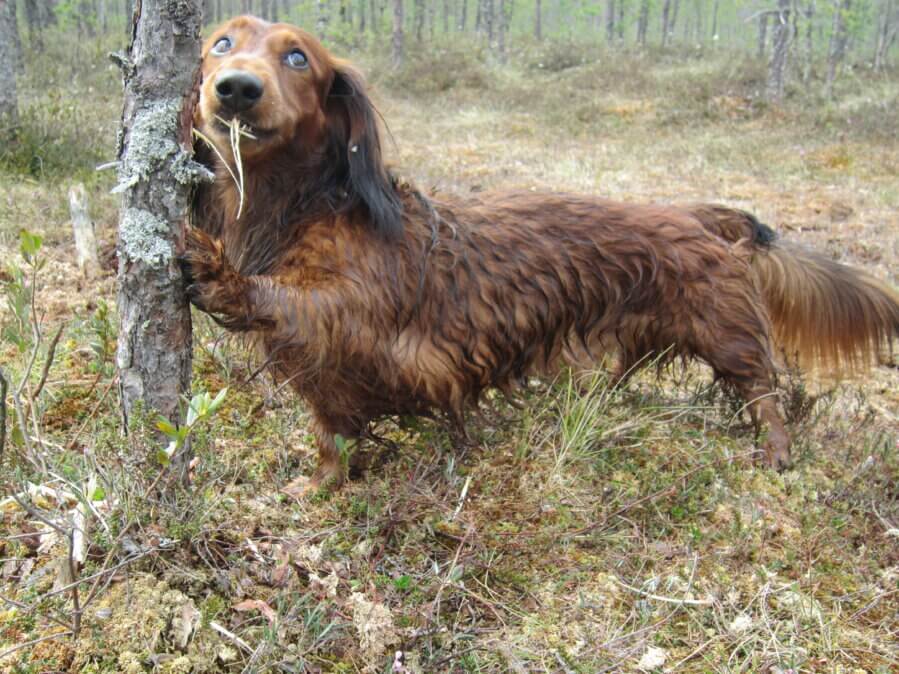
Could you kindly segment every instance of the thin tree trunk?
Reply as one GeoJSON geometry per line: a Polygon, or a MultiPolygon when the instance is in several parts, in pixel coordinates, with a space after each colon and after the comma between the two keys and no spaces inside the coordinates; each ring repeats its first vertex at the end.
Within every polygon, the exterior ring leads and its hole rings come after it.
{"type": "Polygon", "coordinates": [[[398,67],[403,63],[404,49],[404,40],[403,29],[404,11],[403,0],[392,0],[393,4],[393,20],[392,43],[392,59],[394,67],[398,67]]]}
{"type": "Polygon", "coordinates": [[[757,58],[762,59],[765,57],[767,41],[767,32],[769,16],[768,11],[759,16],[759,24],[757,50],[757,58]]]}
{"type": "Polygon", "coordinates": [[[500,63],[506,63],[507,58],[506,47],[506,0],[499,0],[499,10],[497,30],[497,50],[500,63]]]}
{"type": "MultiPolygon", "coordinates": [[[[127,56],[121,56],[125,86],[119,156],[119,186],[115,189],[122,193],[118,243],[118,291],[119,335],[116,359],[125,427],[140,403],[147,414],[157,413],[177,423],[180,419],[180,398],[190,390],[191,364],[191,329],[190,310],[175,253],[187,216],[191,192],[198,174],[189,159],[192,145],[190,129],[200,49],[201,10],[199,0],[185,0],[174,5],[166,0],[142,0],[136,13],[133,37],[127,56]]],[[[190,457],[186,452],[173,463],[185,480],[190,457]]]]}
{"type": "Polygon", "coordinates": [[[839,67],[844,57],[848,40],[848,32],[846,22],[846,16],[851,8],[851,0],[836,0],[834,11],[833,25],[828,56],[826,87],[826,97],[831,100],[833,96],[833,87],[839,67]]]}
{"type": "Polygon", "coordinates": [[[667,46],[671,28],[670,29],[669,22],[672,0],[664,0],[662,11],[661,36],[661,43],[662,47],[667,46]]]}
{"type": "Polygon", "coordinates": [[[719,0],[715,0],[713,7],[712,25],[711,36],[713,41],[718,41],[718,22],[719,0]]]}
{"type": "Polygon", "coordinates": [[[29,46],[34,50],[43,50],[43,42],[42,27],[40,19],[40,7],[37,0],[25,0],[24,4],[26,17],[26,22],[28,29],[28,36],[29,46]]]}
{"type": "Polygon", "coordinates": [[[615,19],[615,0],[607,0],[606,7],[606,17],[605,21],[606,27],[606,42],[610,44],[614,41],[615,19]]]}
{"type": "Polygon", "coordinates": [[[0,137],[5,135],[4,130],[8,127],[14,126],[18,118],[17,103],[16,73],[20,56],[16,50],[18,42],[16,38],[17,31],[16,10],[15,0],[0,0],[0,137]]]}
{"type": "Polygon", "coordinates": [[[320,40],[324,40],[325,38],[329,21],[329,15],[328,0],[317,0],[316,5],[317,9],[316,24],[316,34],[320,40]]]}
{"type": "Polygon", "coordinates": [[[808,83],[812,74],[814,55],[813,45],[814,25],[814,18],[816,6],[815,0],[809,0],[806,7],[805,14],[806,25],[805,40],[805,49],[804,62],[802,74],[802,82],[808,83]]]}
{"type": "Polygon", "coordinates": [[[881,18],[876,37],[873,64],[874,71],[879,72],[884,69],[886,62],[886,57],[899,29],[896,23],[896,18],[894,15],[894,5],[893,0],[883,0],[882,4],[881,18]]]}
{"type": "Polygon", "coordinates": [[[638,17],[637,32],[637,42],[641,47],[645,47],[647,39],[647,35],[649,19],[650,0],[642,0],[638,17]]]}
{"type": "Polygon", "coordinates": [[[482,0],[482,17],[485,28],[487,34],[488,46],[492,48],[495,36],[495,25],[494,0],[482,0]]]}
{"type": "Polygon", "coordinates": [[[420,43],[422,41],[424,24],[425,22],[425,5],[424,0],[415,0],[414,7],[415,14],[414,17],[414,24],[415,40],[420,43]]]}
{"type": "Polygon", "coordinates": [[[619,41],[623,43],[624,39],[625,19],[625,12],[626,0],[619,0],[617,10],[616,28],[619,41]]]}
{"type": "Polygon", "coordinates": [[[542,0],[536,0],[535,12],[534,33],[535,39],[538,41],[542,41],[543,37],[542,22],[542,0]]]}
{"type": "Polygon", "coordinates": [[[777,12],[773,16],[773,42],[772,55],[769,64],[766,88],[766,100],[777,103],[782,101],[784,90],[784,80],[789,48],[791,31],[790,18],[790,0],[779,0],[777,12]]]}
{"type": "Polygon", "coordinates": [[[450,0],[442,0],[442,27],[444,35],[448,35],[450,31],[450,0]]]}

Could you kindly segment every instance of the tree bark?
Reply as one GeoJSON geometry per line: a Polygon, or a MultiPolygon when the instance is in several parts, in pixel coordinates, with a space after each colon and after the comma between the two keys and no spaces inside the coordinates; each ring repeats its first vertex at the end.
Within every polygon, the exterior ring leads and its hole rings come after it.
{"type": "Polygon", "coordinates": [[[851,0],[835,0],[833,24],[828,56],[826,87],[826,95],[829,100],[833,97],[833,86],[839,66],[843,59],[848,41],[848,32],[846,22],[846,15],[851,9],[851,0]]]}
{"type": "Polygon", "coordinates": [[[415,30],[415,40],[420,43],[422,41],[424,24],[425,22],[425,4],[424,0],[415,0],[415,6],[414,4],[415,14],[414,18],[415,20],[414,26],[415,30]]]}
{"type": "Polygon", "coordinates": [[[615,21],[615,0],[607,0],[606,7],[606,16],[605,20],[606,36],[606,40],[609,45],[614,41],[615,21]]]}
{"type": "Polygon", "coordinates": [[[404,13],[403,0],[393,0],[393,20],[392,43],[392,59],[394,67],[398,67],[402,64],[404,53],[403,17],[404,13]]]}
{"type": "Polygon", "coordinates": [[[784,90],[784,79],[789,49],[791,31],[790,18],[790,0],[779,0],[777,12],[773,16],[773,45],[766,86],[766,100],[777,103],[782,101],[784,90]]]}
{"type": "Polygon", "coordinates": [[[669,20],[671,8],[671,0],[664,0],[662,11],[661,38],[661,44],[663,48],[667,45],[671,29],[669,25],[669,20]]]}
{"type": "Polygon", "coordinates": [[[767,40],[767,32],[769,15],[766,11],[759,16],[759,25],[757,49],[757,57],[762,60],[765,56],[767,40]]]}
{"type": "Polygon", "coordinates": [[[20,56],[16,48],[18,43],[17,37],[16,5],[15,0],[0,0],[0,133],[8,126],[14,126],[18,118],[16,78],[20,56]]]}
{"type": "Polygon", "coordinates": [[[495,32],[495,19],[494,0],[482,0],[482,19],[487,33],[488,47],[492,48],[494,44],[495,32]]]}
{"type": "Polygon", "coordinates": [[[99,268],[99,264],[94,223],[90,217],[87,194],[83,184],[79,182],[70,188],[68,195],[71,221],[76,252],[77,265],[84,276],[93,276],[99,268]]]}
{"type": "Polygon", "coordinates": [[[718,22],[719,0],[715,0],[713,7],[712,22],[711,37],[713,41],[718,41],[718,22]]]}
{"type": "MultiPolygon", "coordinates": [[[[117,55],[124,73],[125,91],[119,154],[119,185],[113,190],[122,194],[118,242],[118,309],[120,326],[116,359],[125,429],[138,405],[178,423],[181,396],[189,392],[191,371],[191,329],[190,310],[175,252],[183,235],[193,185],[205,171],[191,160],[191,129],[200,50],[201,0],[184,0],[175,4],[164,0],[142,0],[137,5],[128,55],[117,55]]],[[[189,457],[185,454],[175,464],[184,478],[189,457]]]]}
{"type": "Polygon", "coordinates": [[[642,0],[638,17],[637,30],[637,41],[641,47],[645,47],[647,39],[647,35],[649,19],[650,0],[642,0]]]}
{"type": "Polygon", "coordinates": [[[623,43],[624,41],[625,20],[626,0],[619,0],[617,10],[616,28],[619,41],[623,43]]]}
{"type": "Polygon", "coordinates": [[[506,34],[507,30],[506,19],[506,4],[507,0],[499,0],[499,10],[497,30],[497,50],[500,63],[506,63],[507,59],[506,42],[506,34]]]}
{"type": "Polygon", "coordinates": [[[894,16],[894,4],[893,0],[882,0],[881,5],[881,14],[877,32],[875,39],[875,48],[873,60],[873,67],[875,72],[879,72],[883,70],[885,66],[887,53],[895,40],[899,27],[897,24],[897,17],[894,16]]]}

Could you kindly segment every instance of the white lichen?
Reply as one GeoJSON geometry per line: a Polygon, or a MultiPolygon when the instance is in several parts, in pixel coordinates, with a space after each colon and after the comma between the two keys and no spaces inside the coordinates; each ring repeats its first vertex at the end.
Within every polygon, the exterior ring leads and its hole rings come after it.
{"type": "Polygon", "coordinates": [[[170,227],[167,222],[146,210],[134,208],[128,208],[122,214],[119,231],[121,244],[124,253],[129,259],[143,262],[150,266],[165,265],[171,260],[173,253],[172,246],[166,237],[170,227]]]}
{"type": "Polygon", "coordinates": [[[128,148],[119,165],[119,180],[112,193],[120,193],[141,181],[145,180],[168,162],[168,173],[181,185],[191,185],[199,181],[211,181],[212,175],[208,169],[193,160],[189,153],[184,151],[177,141],[178,125],[182,107],[182,101],[176,97],[155,102],[136,115],[128,139],[128,148]]]}
{"type": "Polygon", "coordinates": [[[353,623],[358,633],[360,649],[366,661],[365,671],[377,671],[381,669],[383,655],[388,651],[388,647],[399,641],[390,610],[382,604],[367,600],[363,594],[355,592],[350,595],[350,602],[353,612],[353,623]]]}

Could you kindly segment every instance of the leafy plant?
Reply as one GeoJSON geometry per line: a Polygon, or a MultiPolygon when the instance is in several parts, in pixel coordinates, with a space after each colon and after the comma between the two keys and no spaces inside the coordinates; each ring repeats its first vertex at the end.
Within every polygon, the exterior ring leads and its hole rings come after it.
{"type": "Polygon", "coordinates": [[[185,445],[192,432],[196,429],[198,425],[211,418],[218,410],[224,402],[228,389],[224,387],[214,398],[206,391],[196,394],[188,401],[188,408],[184,425],[176,426],[164,417],[160,417],[157,422],[156,427],[170,439],[168,446],[159,450],[156,456],[159,463],[164,466],[168,466],[173,458],[185,445]]]}

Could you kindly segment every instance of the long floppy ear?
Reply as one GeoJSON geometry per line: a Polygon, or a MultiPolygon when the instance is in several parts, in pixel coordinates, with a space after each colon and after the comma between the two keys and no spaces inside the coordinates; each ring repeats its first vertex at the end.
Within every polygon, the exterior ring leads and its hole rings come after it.
{"type": "Polygon", "coordinates": [[[377,113],[365,90],[365,83],[361,75],[347,64],[339,62],[334,65],[335,74],[328,97],[326,107],[331,126],[332,139],[340,156],[337,160],[342,164],[346,161],[346,191],[351,206],[362,205],[367,209],[372,225],[377,233],[387,239],[396,239],[403,233],[402,204],[395,190],[393,181],[382,160],[377,113]]]}

